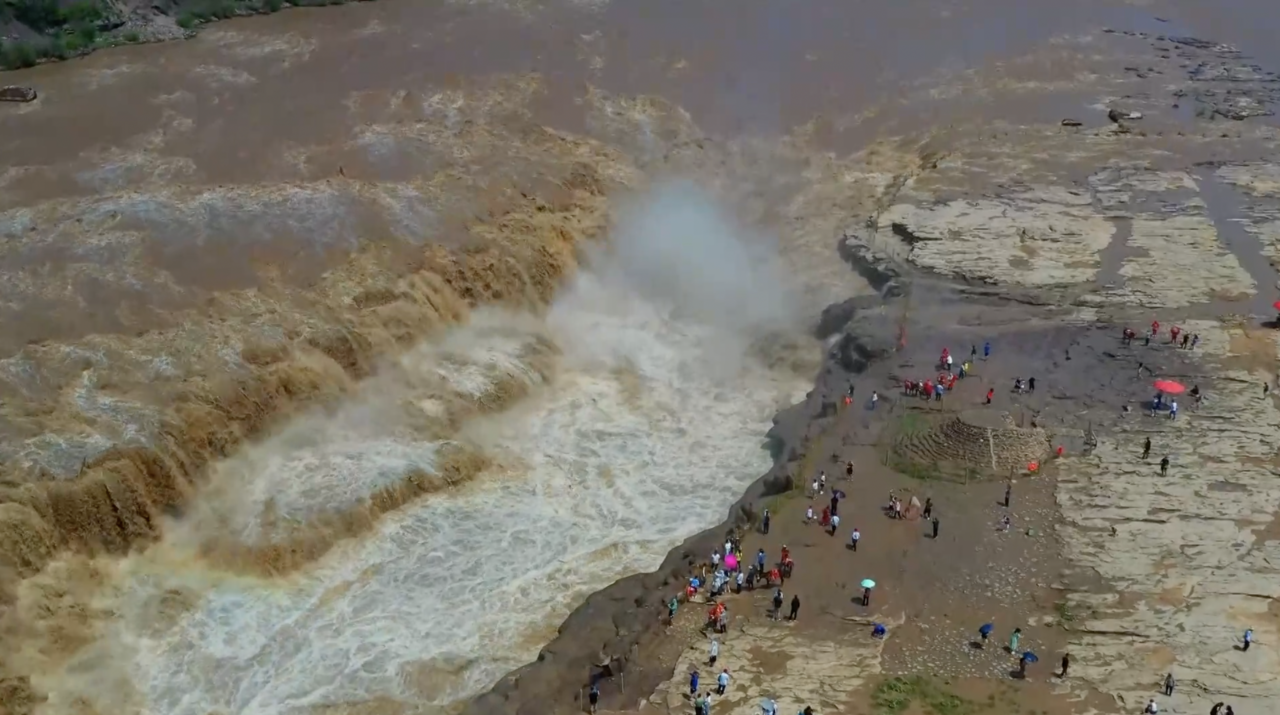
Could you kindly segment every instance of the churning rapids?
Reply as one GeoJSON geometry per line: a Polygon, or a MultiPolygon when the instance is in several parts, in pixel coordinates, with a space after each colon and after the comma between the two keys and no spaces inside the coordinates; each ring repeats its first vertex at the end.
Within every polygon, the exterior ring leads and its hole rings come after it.
{"type": "Polygon", "coordinates": [[[748,483],[767,469],[771,460],[762,443],[772,415],[807,388],[818,349],[801,335],[803,309],[778,264],[772,242],[734,222],[689,186],[668,185],[619,210],[607,245],[586,258],[584,268],[543,316],[480,312],[464,325],[395,359],[342,404],[304,416],[217,466],[195,510],[167,528],[164,541],[117,564],[104,609],[113,615],[96,640],[61,671],[40,676],[54,712],[70,711],[81,697],[103,712],[285,714],[382,700],[432,703],[445,709],[535,656],[570,610],[588,594],[629,573],[656,567],[670,547],[720,519],[748,483]],[[439,474],[444,454],[471,453],[481,466],[467,480],[382,512],[370,529],[289,577],[250,576],[210,566],[209,543],[230,541],[253,547],[312,529],[332,528],[325,515],[350,510],[414,475],[439,474]],[[456,420],[451,403],[488,404],[456,420]],[[182,606],[170,612],[165,599],[181,593],[182,606]]]}

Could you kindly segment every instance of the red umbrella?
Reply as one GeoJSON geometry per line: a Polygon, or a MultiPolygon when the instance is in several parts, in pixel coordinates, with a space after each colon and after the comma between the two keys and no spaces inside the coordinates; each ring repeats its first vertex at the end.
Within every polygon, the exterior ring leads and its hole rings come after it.
{"type": "Polygon", "coordinates": [[[1171,394],[1179,394],[1185,391],[1186,388],[1182,384],[1168,380],[1156,380],[1154,386],[1159,392],[1171,394]]]}

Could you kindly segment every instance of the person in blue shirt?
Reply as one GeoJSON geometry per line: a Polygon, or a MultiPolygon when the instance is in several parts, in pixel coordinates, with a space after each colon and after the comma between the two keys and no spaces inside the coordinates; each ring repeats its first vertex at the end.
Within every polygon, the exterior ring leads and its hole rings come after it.
{"type": "Polygon", "coordinates": [[[690,695],[696,695],[698,690],[699,680],[699,673],[695,669],[690,675],[690,695]]]}

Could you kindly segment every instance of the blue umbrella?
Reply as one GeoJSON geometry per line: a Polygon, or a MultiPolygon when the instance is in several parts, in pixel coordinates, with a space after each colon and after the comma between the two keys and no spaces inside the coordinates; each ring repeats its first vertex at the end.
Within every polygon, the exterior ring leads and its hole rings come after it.
{"type": "Polygon", "coordinates": [[[833,490],[833,495],[839,499],[845,499],[846,495],[844,491],[836,489],[838,490],[833,490]]]}
{"type": "Polygon", "coordinates": [[[1029,663],[1033,663],[1038,662],[1038,656],[1031,651],[1027,651],[1022,654],[1022,659],[1029,663]]]}
{"type": "Polygon", "coordinates": [[[979,630],[980,634],[985,635],[983,636],[989,635],[993,631],[994,627],[992,623],[986,623],[981,626],[979,630]]]}

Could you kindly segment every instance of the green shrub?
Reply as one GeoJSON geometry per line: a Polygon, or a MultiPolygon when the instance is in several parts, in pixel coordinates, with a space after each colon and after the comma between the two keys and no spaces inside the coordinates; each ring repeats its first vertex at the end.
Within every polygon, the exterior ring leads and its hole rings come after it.
{"type": "Polygon", "coordinates": [[[87,25],[83,25],[76,28],[74,35],[80,39],[84,46],[90,46],[94,44],[98,37],[98,30],[95,26],[87,25]]]}
{"type": "Polygon", "coordinates": [[[130,30],[123,33],[122,38],[126,43],[137,43],[141,41],[140,34],[136,31],[130,30]]]}
{"type": "Polygon", "coordinates": [[[284,4],[283,0],[266,0],[265,5],[265,9],[271,12],[277,12],[281,10],[284,4]]]}
{"type": "Polygon", "coordinates": [[[84,0],[69,6],[61,11],[62,19],[65,24],[76,25],[96,25],[103,19],[104,14],[100,6],[92,0],[84,0]]]}
{"type": "Polygon", "coordinates": [[[50,39],[48,43],[42,48],[43,54],[47,57],[63,60],[68,59],[71,53],[63,39],[54,37],[50,39]]]}
{"type": "Polygon", "coordinates": [[[192,12],[186,12],[179,16],[177,23],[179,27],[185,30],[190,30],[200,21],[192,12]]]}
{"type": "Polygon", "coordinates": [[[24,42],[9,42],[0,47],[0,63],[6,69],[20,69],[34,66],[39,61],[39,54],[33,46],[24,42]]]}
{"type": "MultiPolygon", "coordinates": [[[[13,18],[39,32],[45,32],[62,26],[64,21],[56,0],[13,0],[9,3],[13,18]]],[[[15,43],[21,45],[25,43],[15,43]]]]}

